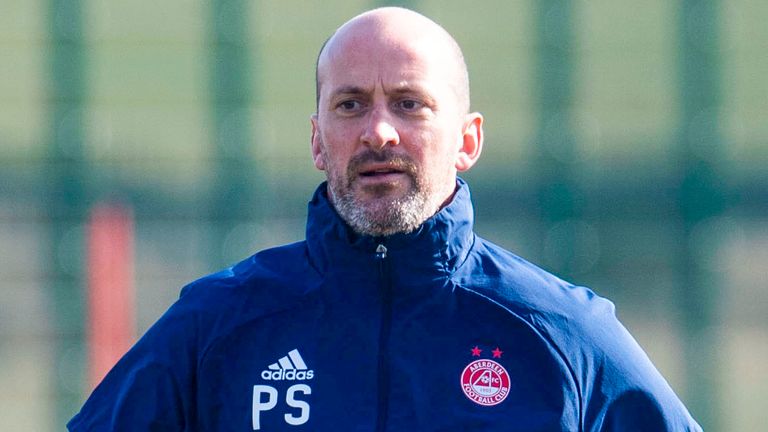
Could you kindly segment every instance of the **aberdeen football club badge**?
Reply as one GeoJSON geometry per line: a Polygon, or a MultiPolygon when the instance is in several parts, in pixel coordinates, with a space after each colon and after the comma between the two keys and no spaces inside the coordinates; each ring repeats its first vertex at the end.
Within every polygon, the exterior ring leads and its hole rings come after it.
{"type": "MultiPolygon", "coordinates": [[[[509,395],[510,381],[509,375],[504,367],[496,361],[491,359],[477,359],[468,364],[461,374],[461,386],[464,393],[468,398],[479,405],[488,406],[498,405],[509,395]]],[[[473,357],[480,357],[483,350],[476,346],[471,350],[473,357]]],[[[502,351],[498,347],[492,351],[494,358],[501,358],[502,351]]]]}

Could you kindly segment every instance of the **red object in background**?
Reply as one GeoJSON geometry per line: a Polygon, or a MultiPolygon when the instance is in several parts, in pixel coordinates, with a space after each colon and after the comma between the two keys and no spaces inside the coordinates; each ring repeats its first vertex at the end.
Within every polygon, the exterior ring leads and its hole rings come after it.
{"type": "Polygon", "coordinates": [[[87,229],[87,251],[88,315],[87,330],[89,363],[88,370],[90,389],[94,388],[135,341],[135,312],[134,265],[134,240],[132,211],[124,206],[103,204],[95,206],[91,211],[87,229]]]}

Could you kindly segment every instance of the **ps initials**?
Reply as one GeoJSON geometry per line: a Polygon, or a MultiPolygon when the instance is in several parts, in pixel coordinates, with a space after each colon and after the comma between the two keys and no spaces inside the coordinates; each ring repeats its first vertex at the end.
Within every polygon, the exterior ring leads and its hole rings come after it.
{"type": "MultiPolygon", "coordinates": [[[[271,410],[276,407],[278,400],[278,390],[274,387],[263,385],[254,385],[253,390],[252,415],[252,420],[253,430],[260,430],[260,416],[262,412],[271,410]]],[[[297,384],[289,387],[286,393],[286,403],[289,407],[300,409],[300,415],[295,416],[290,413],[283,414],[286,423],[293,426],[301,425],[309,421],[310,407],[306,401],[297,399],[295,394],[299,393],[306,395],[311,394],[311,388],[305,384],[297,384]]]]}

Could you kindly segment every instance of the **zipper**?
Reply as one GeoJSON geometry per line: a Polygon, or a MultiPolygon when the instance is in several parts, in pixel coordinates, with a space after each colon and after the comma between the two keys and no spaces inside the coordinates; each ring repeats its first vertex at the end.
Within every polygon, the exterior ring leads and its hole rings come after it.
{"type": "Polygon", "coordinates": [[[385,431],[387,422],[388,415],[389,387],[390,383],[389,370],[389,342],[391,326],[392,312],[392,292],[391,281],[389,277],[387,254],[387,249],[382,242],[376,247],[376,259],[379,263],[379,276],[382,292],[382,307],[381,324],[379,334],[377,374],[377,380],[378,390],[376,431],[381,432],[385,431]]]}

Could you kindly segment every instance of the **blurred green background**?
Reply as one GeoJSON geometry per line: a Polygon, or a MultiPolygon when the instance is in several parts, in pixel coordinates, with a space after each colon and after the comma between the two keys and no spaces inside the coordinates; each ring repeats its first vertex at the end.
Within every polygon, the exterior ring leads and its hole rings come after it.
{"type": "Polygon", "coordinates": [[[346,19],[370,7],[388,4],[408,5],[440,22],[462,44],[470,71],[473,108],[486,115],[486,146],[480,162],[466,177],[473,189],[478,233],[555,273],[615,300],[618,314],[707,431],[759,431],[768,424],[768,136],[768,3],[763,0],[533,0],[376,2],[372,1],[0,0],[0,430],[58,431],[86,397],[84,221],[96,203],[119,203],[130,208],[135,218],[135,279],[139,335],[174,301],[182,284],[267,247],[303,238],[306,203],[323,174],[314,170],[309,155],[309,117],[314,110],[314,60],[321,43],[346,19]]]}

